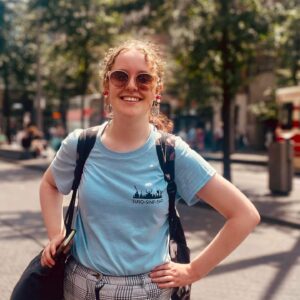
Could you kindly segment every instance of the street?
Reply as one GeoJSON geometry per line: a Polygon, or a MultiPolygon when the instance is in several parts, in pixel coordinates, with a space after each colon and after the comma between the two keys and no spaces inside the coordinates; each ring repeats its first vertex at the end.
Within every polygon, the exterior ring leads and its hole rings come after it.
{"type": "MultiPolygon", "coordinates": [[[[300,275],[300,230],[276,224],[262,222],[240,247],[205,278],[193,285],[192,290],[192,300],[296,300],[300,299],[299,279],[300,275]]],[[[38,187],[42,171],[25,168],[12,163],[0,161],[0,238],[1,242],[0,253],[2,260],[0,275],[0,300],[8,300],[15,283],[31,258],[36,254],[46,242],[46,234],[40,213],[38,197],[38,187]]],[[[272,210],[272,216],[284,214],[285,208],[284,198],[279,197],[274,200],[269,194],[267,184],[267,173],[265,167],[234,164],[233,169],[233,182],[250,197],[254,204],[259,206],[263,211],[272,210]]],[[[180,205],[179,209],[193,258],[205,247],[218,231],[224,222],[223,218],[213,211],[198,205],[191,207],[180,205]]],[[[299,199],[300,178],[296,177],[294,184],[294,189],[289,199],[292,210],[291,215],[296,220],[299,216],[299,210],[293,211],[293,207],[299,199]]],[[[221,173],[221,164],[214,161],[212,165],[221,173]]]]}

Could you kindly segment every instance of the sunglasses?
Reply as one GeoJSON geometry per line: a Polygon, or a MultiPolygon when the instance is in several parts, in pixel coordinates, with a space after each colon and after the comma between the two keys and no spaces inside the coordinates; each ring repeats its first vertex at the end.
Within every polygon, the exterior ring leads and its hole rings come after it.
{"type": "MultiPolygon", "coordinates": [[[[111,71],[108,73],[108,77],[110,81],[115,87],[119,88],[123,88],[127,86],[129,82],[130,78],[129,74],[127,72],[120,70],[114,70],[116,71],[111,71]]],[[[142,90],[148,90],[152,85],[154,81],[154,77],[151,74],[147,73],[139,73],[135,78],[135,83],[138,88],[142,90]]]]}

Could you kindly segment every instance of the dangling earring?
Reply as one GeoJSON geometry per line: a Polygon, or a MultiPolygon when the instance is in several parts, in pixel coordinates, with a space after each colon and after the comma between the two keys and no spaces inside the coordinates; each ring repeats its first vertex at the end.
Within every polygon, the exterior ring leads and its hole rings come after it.
{"type": "Polygon", "coordinates": [[[113,117],[113,109],[111,104],[109,103],[107,103],[108,91],[104,91],[103,95],[105,99],[106,105],[105,103],[104,109],[108,118],[112,119],[113,117]]]}
{"type": "Polygon", "coordinates": [[[109,102],[107,105],[106,103],[104,109],[108,118],[113,118],[113,111],[112,106],[109,102]]]}
{"type": "Polygon", "coordinates": [[[151,109],[151,113],[152,117],[158,117],[160,113],[160,106],[161,96],[159,95],[157,95],[155,100],[153,102],[151,109]]]}

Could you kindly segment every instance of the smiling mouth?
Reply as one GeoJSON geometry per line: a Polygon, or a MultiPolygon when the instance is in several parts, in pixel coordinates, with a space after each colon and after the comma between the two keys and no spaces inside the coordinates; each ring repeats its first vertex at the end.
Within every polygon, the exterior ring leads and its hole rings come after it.
{"type": "Polygon", "coordinates": [[[124,96],[126,97],[122,97],[120,98],[124,101],[131,102],[138,102],[142,100],[141,98],[134,97],[130,97],[124,96]]]}

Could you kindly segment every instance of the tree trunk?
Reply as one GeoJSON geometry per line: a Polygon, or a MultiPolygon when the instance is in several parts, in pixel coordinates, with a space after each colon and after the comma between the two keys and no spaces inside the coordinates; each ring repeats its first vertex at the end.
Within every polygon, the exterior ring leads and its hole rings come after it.
{"type": "MultiPolygon", "coordinates": [[[[83,68],[82,72],[81,91],[81,127],[84,128],[84,116],[85,100],[85,96],[87,92],[89,79],[89,66],[90,62],[89,57],[89,53],[88,46],[90,38],[90,33],[88,30],[87,33],[83,41],[82,47],[83,53],[82,51],[83,57],[83,68]]],[[[84,3],[84,7],[87,18],[87,21],[89,21],[91,2],[89,1],[85,1],[84,3]]]]}
{"type": "Polygon", "coordinates": [[[85,104],[85,96],[87,92],[88,80],[88,68],[86,59],[84,66],[85,64],[84,70],[82,74],[81,87],[81,100],[80,104],[81,112],[81,128],[84,128],[84,122],[85,104]]]}
{"type": "Polygon", "coordinates": [[[35,120],[37,126],[40,131],[44,132],[44,124],[43,117],[42,102],[41,104],[42,98],[42,87],[41,60],[41,45],[40,34],[40,30],[38,27],[37,38],[37,47],[36,68],[37,66],[36,73],[36,88],[35,107],[36,111],[35,120]]]}
{"type": "Polygon", "coordinates": [[[299,30],[297,35],[297,32],[296,35],[294,38],[294,49],[293,49],[295,53],[294,59],[292,59],[291,73],[292,81],[295,86],[299,84],[298,79],[299,66],[300,56],[300,39],[299,30]]]}
{"type": "Polygon", "coordinates": [[[10,122],[11,114],[10,101],[10,97],[9,88],[10,90],[9,81],[9,72],[8,65],[5,63],[4,62],[3,69],[3,78],[4,84],[3,103],[3,110],[5,134],[7,138],[9,145],[11,142],[11,135],[10,122]]]}
{"type": "MultiPolygon", "coordinates": [[[[296,58],[294,65],[293,63],[291,70],[292,68],[291,72],[292,74],[291,76],[293,84],[293,85],[297,86],[298,84],[298,80],[297,76],[299,71],[299,67],[297,63],[296,64],[297,59],[296,58]]],[[[299,61],[300,59],[300,54],[299,56],[299,61]]]]}
{"type": "Polygon", "coordinates": [[[230,181],[231,181],[231,157],[230,159],[231,150],[232,128],[231,129],[232,120],[231,99],[230,94],[226,88],[227,87],[224,87],[223,92],[223,104],[222,109],[223,131],[223,176],[230,181]]]}
{"type": "Polygon", "coordinates": [[[87,92],[88,82],[88,63],[86,59],[85,62],[85,67],[82,76],[81,94],[81,128],[84,128],[84,122],[85,104],[85,96],[87,92]]]}
{"type": "Polygon", "coordinates": [[[65,129],[66,127],[67,129],[67,123],[66,116],[68,108],[68,100],[65,96],[65,88],[63,87],[61,87],[60,92],[60,99],[59,108],[61,113],[61,117],[62,123],[65,129]]]}
{"type": "Polygon", "coordinates": [[[80,99],[81,103],[81,106],[80,104],[81,110],[81,128],[84,128],[84,110],[85,100],[85,96],[83,93],[81,96],[81,101],[80,99]]]}
{"type": "Polygon", "coordinates": [[[231,165],[230,152],[231,146],[231,114],[232,116],[231,107],[231,101],[232,99],[230,82],[231,72],[231,68],[229,58],[230,53],[229,48],[229,44],[228,31],[226,17],[228,14],[228,1],[224,0],[221,3],[221,15],[224,21],[223,24],[222,36],[221,45],[222,69],[222,92],[223,102],[222,109],[223,131],[223,175],[227,180],[231,181],[231,165]]]}

